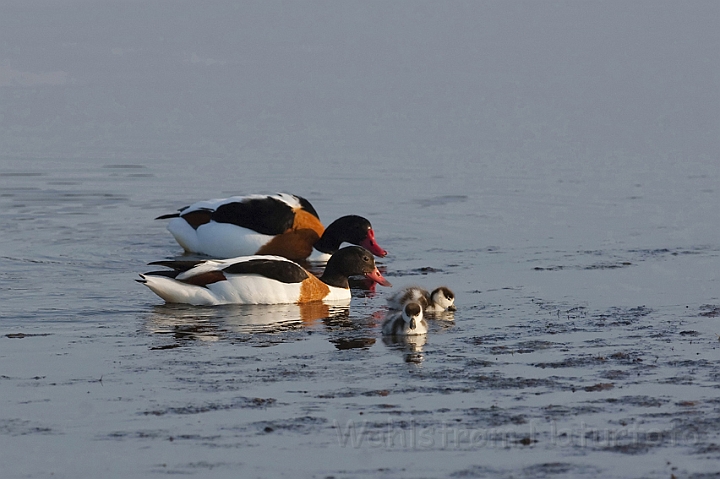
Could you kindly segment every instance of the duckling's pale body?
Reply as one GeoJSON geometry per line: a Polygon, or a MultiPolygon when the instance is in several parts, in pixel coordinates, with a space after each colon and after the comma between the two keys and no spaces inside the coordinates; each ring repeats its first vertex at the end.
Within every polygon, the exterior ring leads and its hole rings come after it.
{"type": "Polygon", "coordinates": [[[386,336],[405,336],[426,334],[428,330],[428,326],[423,316],[423,309],[419,303],[415,302],[408,302],[403,307],[401,311],[389,311],[382,326],[382,333],[386,336]]]}

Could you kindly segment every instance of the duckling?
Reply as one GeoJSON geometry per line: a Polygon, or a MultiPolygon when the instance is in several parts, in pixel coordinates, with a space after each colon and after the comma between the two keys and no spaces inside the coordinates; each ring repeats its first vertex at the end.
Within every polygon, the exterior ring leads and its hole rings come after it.
{"type": "Polygon", "coordinates": [[[426,290],[418,286],[409,286],[392,295],[387,301],[390,309],[401,310],[404,304],[410,301],[420,304],[425,312],[441,312],[446,310],[453,311],[457,310],[454,304],[455,295],[449,288],[442,286],[435,289],[430,293],[426,290]]]}
{"type": "Polygon", "coordinates": [[[428,330],[428,326],[423,316],[423,310],[420,304],[416,302],[408,302],[403,307],[401,312],[395,311],[389,312],[382,326],[382,334],[387,336],[414,335],[419,335],[426,334],[428,330]]]}

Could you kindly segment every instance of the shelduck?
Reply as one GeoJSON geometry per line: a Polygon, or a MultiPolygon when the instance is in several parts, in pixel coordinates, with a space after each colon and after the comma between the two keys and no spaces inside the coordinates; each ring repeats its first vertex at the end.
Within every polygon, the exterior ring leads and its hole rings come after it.
{"type": "Polygon", "coordinates": [[[423,309],[418,302],[406,302],[401,311],[390,311],[383,323],[382,328],[382,334],[386,336],[408,336],[426,334],[428,330],[428,326],[423,316],[423,309]]]}
{"type": "Polygon", "coordinates": [[[297,260],[325,261],[346,242],[364,247],[376,256],[383,257],[388,253],[376,243],[374,231],[369,221],[361,216],[351,215],[341,217],[325,228],[320,221],[316,211],[309,201],[302,197],[285,193],[272,195],[255,195],[241,196],[197,202],[174,213],[160,216],[155,219],[170,219],[167,228],[182,247],[188,252],[204,254],[216,258],[229,258],[248,255],[275,255],[297,260]]]}
{"type": "Polygon", "coordinates": [[[409,286],[398,291],[387,299],[389,309],[401,310],[406,303],[410,301],[419,303],[425,312],[441,312],[446,310],[455,311],[456,307],[454,304],[455,296],[453,292],[445,286],[438,287],[430,293],[426,290],[418,286],[409,286]]]}
{"type": "Polygon", "coordinates": [[[254,255],[221,260],[191,261],[159,261],[150,264],[170,267],[171,271],[157,271],[141,274],[140,281],[168,303],[185,303],[194,305],[249,304],[281,304],[290,303],[303,304],[315,301],[349,304],[351,296],[347,277],[354,275],[362,275],[384,286],[392,286],[378,271],[371,253],[360,246],[350,246],[341,249],[331,256],[321,277],[317,277],[296,263],[283,257],[276,256],[254,255]]]}

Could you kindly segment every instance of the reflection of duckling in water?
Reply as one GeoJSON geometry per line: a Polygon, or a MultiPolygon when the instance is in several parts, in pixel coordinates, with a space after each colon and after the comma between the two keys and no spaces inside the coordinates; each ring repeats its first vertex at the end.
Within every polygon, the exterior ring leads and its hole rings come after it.
{"type": "Polygon", "coordinates": [[[427,334],[420,334],[409,336],[383,336],[382,341],[389,348],[402,352],[403,357],[405,362],[412,363],[422,363],[424,359],[424,356],[422,352],[423,348],[427,341],[427,334]]]}
{"type": "Polygon", "coordinates": [[[415,302],[419,304],[425,312],[429,312],[456,311],[454,303],[455,295],[449,288],[442,286],[435,289],[430,293],[426,290],[418,286],[411,286],[402,289],[393,295],[387,300],[389,308],[397,310],[401,310],[407,302],[415,302]]]}
{"type": "Polygon", "coordinates": [[[391,348],[408,353],[421,353],[423,347],[427,342],[427,334],[417,334],[419,335],[406,336],[408,335],[400,336],[383,336],[382,340],[385,345],[391,348]]]}
{"type": "Polygon", "coordinates": [[[401,312],[389,312],[382,326],[382,334],[388,336],[400,336],[419,335],[426,334],[428,330],[428,326],[423,316],[423,309],[420,304],[413,302],[408,302],[403,307],[401,312]]]}

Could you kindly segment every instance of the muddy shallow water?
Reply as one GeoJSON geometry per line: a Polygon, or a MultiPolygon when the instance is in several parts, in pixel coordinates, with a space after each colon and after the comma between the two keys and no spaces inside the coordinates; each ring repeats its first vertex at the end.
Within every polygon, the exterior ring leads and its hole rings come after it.
{"type": "MultiPolygon", "coordinates": [[[[509,174],[481,163],[465,165],[469,174],[449,176],[440,184],[425,175],[425,165],[402,169],[419,188],[398,194],[392,175],[374,176],[380,161],[365,176],[348,179],[330,169],[320,179],[298,179],[290,172],[274,171],[217,185],[209,178],[198,177],[191,188],[173,188],[184,176],[164,160],[125,161],[93,159],[36,160],[4,158],[0,169],[2,221],[0,356],[0,449],[5,477],[149,477],[181,474],[202,477],[664,477],[716,477],[720,460],[720,336],[720,296],[717,276],[720,248],[714,217],[719,169],[715,164],[659,165],[654,176],[628,162],[623,173],[600,182],[571,164],[559,169],[509,174]],[[275,190],[290,191],[310,198],[325,222],[349,212],[368,216],[389,256],[378,263],[393,284],[449,285],[457,294],[457,313],[432,319],[428,336],[407,342],[392,342],[379,335],[389,288],[354,289],[351,308],[279,306],[228,306],[208,308],[168,305],[133,280],[149,261],[175,257],[181,251],[156,217],[199,198],[275,190]]],[[[230,168],[219,160],[206,167],[230,168]]]]}

